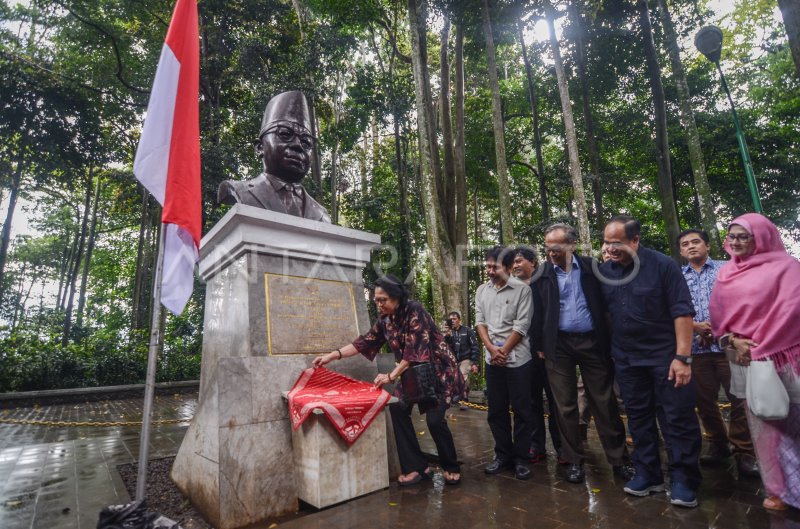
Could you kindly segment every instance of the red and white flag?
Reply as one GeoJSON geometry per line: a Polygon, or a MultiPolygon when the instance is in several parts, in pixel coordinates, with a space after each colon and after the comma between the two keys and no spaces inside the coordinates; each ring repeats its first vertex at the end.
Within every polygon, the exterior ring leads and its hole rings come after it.
{"type": "Polygon", "coordinates": [[[134,175],[163,206],[162,217],[165,231],[161,301],[164,306],[176,315],[182,312],[193,290],[193,276],[201,235],[201,198],[199,108],[199,38],[197,5],[196,0],[178,0],[161,54],[152,89],[143,131],[134,160],[134,175]]]}

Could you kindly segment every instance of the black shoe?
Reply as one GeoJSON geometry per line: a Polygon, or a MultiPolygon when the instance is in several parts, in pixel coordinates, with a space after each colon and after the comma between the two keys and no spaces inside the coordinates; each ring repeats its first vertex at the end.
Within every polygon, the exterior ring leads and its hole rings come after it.
{"type": "Polygon", "coordinates": [[[505,470],[512,468],[511,464],[505,461],[496,458],[484,468],[484,472],[491,475],[499,473],[505,470]]]}
{"type": "Polygon", "coordinates": [[[622,465],[613,465],[613,474],[617,477],[622,479],[626,481],[630,481],[634,479],[636,473],[634,465],[629,462],[627,462],[622,465]]]}
{"type": "Polygon", "coordinates": [[[710,466],[720,464],[731,455],[730,450],[727,445],[711,445],[705,454],[700,457],[699,461],[701,464],[710,466]]]}
{"type": "Polygon", "coordinates": [[[585,472],[582,464],[570,463],[566,471],[566,480],[572,483],[580,483],[584,482],[585,478],[585,472]]]}
{"type": "Polygon", "coordinates": [[[528,466],[519,462],[515,467],[515,478],[519,480],[527,480],[531,478],[532,473],[528,466]]]}
{"type": "Polygon", "coordinates": [[[753,455],[744,453],[737,453],[735,457],[740,478],[741,477],[745,477],[756,478],[760,477],[759,465],[756,459],[753,455]]]}

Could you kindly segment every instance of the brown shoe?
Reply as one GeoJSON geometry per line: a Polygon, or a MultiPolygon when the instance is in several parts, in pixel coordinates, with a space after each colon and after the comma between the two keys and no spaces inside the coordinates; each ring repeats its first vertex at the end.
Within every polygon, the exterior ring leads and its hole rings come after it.
{"type": "Polygon", "coordinates": [[[775,496],[770,496],[764,500],[762,504],[765,509],[772,510],[786,510],[787,506],[779,497],[775,496]]]}

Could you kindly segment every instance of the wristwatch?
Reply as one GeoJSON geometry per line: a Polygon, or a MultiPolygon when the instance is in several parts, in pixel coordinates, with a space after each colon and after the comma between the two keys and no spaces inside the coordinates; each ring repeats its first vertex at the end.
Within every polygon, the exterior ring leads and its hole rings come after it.
{"type": "Polygon", "coordinates": [[[682,355],[678,355],[676,354],[674,358],[679,361],[687,365],[691,365],[692,363],[692,357],[690,356],[682,355]]]}
{"type": "Polygon", "coordinates": [[[728,333],[719,338],[718,343],[721,349],[725,349],[734,346],[732,342],[735,337],[734,333],[728,333]]]}

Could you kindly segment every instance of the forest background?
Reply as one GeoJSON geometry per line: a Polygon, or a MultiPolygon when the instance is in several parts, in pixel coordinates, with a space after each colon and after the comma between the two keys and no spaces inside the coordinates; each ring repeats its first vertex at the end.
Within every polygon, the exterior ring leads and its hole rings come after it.
{"type": "MultiPolygon", "coordinates": [[[[800,126],[800,1],[715,0],[200,0],[202,177],[204,234],[227,211],[215,204],[217,185],[224,179],[254,177],[261,169],[252,147],[265,103],[277,92],[299,89],[309,96],[319,148],[306,186],[339,224],[380,234],[387,248],[373,254],[384,270],[409,279],[415,294],[439,320],[453,308],[469,315],[472,295],[482,280],[480,249],[496,243],[542,245],[542,227],[562,219],[580,228],[584,252],[597,253],[603,221],[613,214],[630,213],[643,221],[643,243],[674,256],[677,230],[701,225],[711,232],[714,255],[721,257],[719,238],[728,220],[752,209],[728,105],[714,66],[692,48],[693,35],[706,23],[719,24],[725,35],[722,62],[746,133],[764,207],[793,249],[800,243],[798,145],[800,126]],[[471,259],[475,265],[461,268],[454,263],[471,259]]],[[[151,309],[152,276],[160,218],[159,207],[134,179],[131,167],[153,78],[174,0],[0,0],[0,188],[5,216],[0,235],[0,392],[133,383],[144,380],[151,309]]],[[[205,286],[199,280],[183,315],[161,317],[165,336],[157,377],[161,381],[199,378],[205,286]]],[[[376,277],[372,266],[364,273],[367,287],[376,277]]]]}

